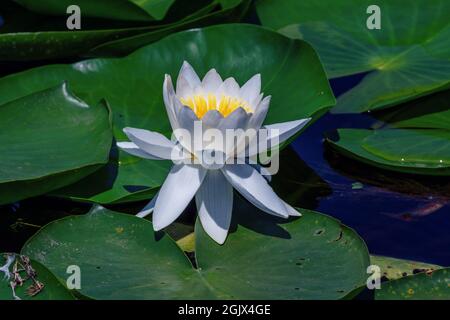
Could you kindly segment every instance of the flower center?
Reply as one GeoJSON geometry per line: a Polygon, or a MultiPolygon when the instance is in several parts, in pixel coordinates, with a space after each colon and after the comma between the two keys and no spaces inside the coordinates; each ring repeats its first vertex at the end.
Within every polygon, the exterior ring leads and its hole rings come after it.
{"type": "Polygon", "coordinates": [[[223,95],[218,100],[216,96],[217,95],[209,94],[205,97],[204,95],[198,95],[192,96],[185,98],[180,98],[180,102],[184,105],[192,109],[196,115],[200,120],[209,110],[216,110],[226,117],[234,111],[240,107],[244,109],[248,113],[252,113],[253,111],[247,102],[241,99],[234,97],[223,95]]]}

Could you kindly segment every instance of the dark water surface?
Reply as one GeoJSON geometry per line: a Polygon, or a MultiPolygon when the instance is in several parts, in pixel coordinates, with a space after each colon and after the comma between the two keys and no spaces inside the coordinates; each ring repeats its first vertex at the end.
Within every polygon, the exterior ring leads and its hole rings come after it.
{"type": "MultiPolygon", "coordinates": [[[[323,140],[325,132],[331,132],[338,128],[369,128],[376,120],[367,115],[339,115],[327,114],[306,130],[292,145],[299,157],[331,187],[332,193],[324,197],[319,197],[316,210],[335,217],[358,232],[366,242],[371,253],[450,266],[450,199],[449,188],[450,182],[448,178],[434,178],[395,173],[370,167],[336,154],[329,150],[323,140]]],[[[363,75],[332,80],[331,84],[336,97],[356,85],[363,75]]]]}

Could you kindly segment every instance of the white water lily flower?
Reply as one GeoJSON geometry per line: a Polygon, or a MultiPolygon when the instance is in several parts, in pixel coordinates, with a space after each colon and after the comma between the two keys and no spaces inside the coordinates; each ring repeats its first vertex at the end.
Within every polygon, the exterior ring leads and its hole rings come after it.
{"type": "MultiPolygon", "coordinates": [[[[155,231],[165,228],[178,218],[194,197],[197,207],[200,220],[205,231],[219,244],[224,243],[230,226],[233,204],[233,188],[259,209],[273,215],[286,218],[290,216],[301,216],[296,210],[277,196],[266,180],[253,165],[246,163],[236,163],[228,161],[237,157],[237,147],[222,147],[215,144],[212,149],[223,152],[226,162],[215,165],[192,161],[199,158],[204,150],[212,148],[202,141],[199,148],[193,148],[190,142],[184,141],[176,134],[172,142],[160,133],[134,128],[124,128],[125,133],[132,142],[117,142],[119,147],[130,154],[147,159],[169,159],[175,162],[160,190],[152,200],[137,216],[144,217],[153,212],[153,226],[155,231]]],[[[261,91],[261,78],[259,74],[255,75],[240,88],[234,78],[222,79],[215,69],[211,69],[202,80],[188,63],[184,62],[178,77],[175,92],[170,75],[166,75],[163,86],[163,97],[170,123],[174,132],[181,129],[191,133],[195,130],[194,123],[200,123],[203,129],[216,129],[222,132],[228,129],[254,130],[258,132],[265,128],[271,131],[265,137],[267,145],[283,142],[299,131],[310,119],[305,119],[270,125],[262,127],[270,102],[271,96],[264,97],[261,91]]],[[[268,172],[261,171],[265,176],[268,172]]]]}

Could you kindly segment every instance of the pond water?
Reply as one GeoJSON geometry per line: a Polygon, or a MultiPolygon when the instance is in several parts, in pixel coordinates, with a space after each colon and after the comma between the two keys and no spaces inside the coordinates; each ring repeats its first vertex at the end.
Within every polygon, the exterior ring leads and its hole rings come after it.
{"type": "MultiPolygon", "coordinates": [[[[319,211],[337,218],[357,231],[366,242],[371,253],[450,266],[450,209],[449,182],[443,179],[439,179],[392,173],[358,163],[329,151],[324,142],[324,132],[332,133],[335,128],[369,128],[376,120],[367,115],[337,115],[327,114],[306,130],[291,146],[295,153],[291,151],[290,161],[294,163],[292,170],[309,172],[308,175],[317,175],[318,179],[309,179],[303,186],[301,181],[297,181],[299,188],[306,192],[293,192],[296,198],[294,204],[319,211]]],[[[70,214],[82,214],[89,210],[90,204],[77,204],[59,199],[40,197],[0,208],[0,252],[18,252],[27,239],[46,223],[70,214]]],[[[336,96],[356,85],[364,75],[359,75],[330,81],[336,96]]],[[[0,67],[0,76],[36,66],[32,63],[12,64],[2,63],[0,67]]],[[[140,207],[143,203],[137,203],[136,208],[140,207]]]]}
{"type": "MultiPolygon", "coordinates": [[[[325,132],[331,132],[338,128],[368,128],[377,120],[367,115],[337,115],[327,114],[306,130],[292,145],[299,157],[325,181],[329,184],[332,191],[329,195],[319,198],[315,210],[334,216],[357,231],[366,242],[371,253],[450,266],[450,199],[448,178],[430,178],[413,175],[397,174],[367,166],[329,152],[323,142],[325,132]]],[[[356,85],[363,75],[332,80],[331,85],[336,97],[356,85]]]]}

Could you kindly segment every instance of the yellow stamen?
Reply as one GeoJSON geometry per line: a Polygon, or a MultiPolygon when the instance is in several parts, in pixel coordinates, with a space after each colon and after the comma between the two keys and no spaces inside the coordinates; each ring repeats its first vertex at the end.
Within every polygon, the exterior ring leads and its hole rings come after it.
{"type": "Polygon", "coordinates": [[[208,111],[210,110],[214,110],[218,107],[217,106],[216,96],[211,94],[208,94],[208,111]]]}
{"type": "Polygon", "coordinates": [[[209,110],[216,110],[226,117],[234,111],[240,107],[244,109],[248,113],[252,113],[253,111],[247,102],[243,100],[237,98],[224,95],[221,96],[219,102],[216,96],[210,93],[205,96],[201,95],[196,95],[192,97],[182,98],[181,97],[180,102],[185,106],[190,107],[200,120],[209,110]]]}

